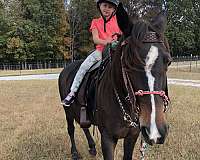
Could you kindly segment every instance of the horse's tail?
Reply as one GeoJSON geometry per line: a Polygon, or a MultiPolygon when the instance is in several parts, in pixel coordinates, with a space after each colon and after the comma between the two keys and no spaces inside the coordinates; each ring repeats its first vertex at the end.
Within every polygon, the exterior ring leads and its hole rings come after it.
{"type": "Polygon", "coordinates": [[[63,82],[67,80],[66,79],[67,75],[66,77],[64,73],[65,73],[65,67],[61,72],[59,76],[58,83],[59,90],[60,98],[62,101],[65,97],[65,89],[67,86],[67,84],[63,82]]]}

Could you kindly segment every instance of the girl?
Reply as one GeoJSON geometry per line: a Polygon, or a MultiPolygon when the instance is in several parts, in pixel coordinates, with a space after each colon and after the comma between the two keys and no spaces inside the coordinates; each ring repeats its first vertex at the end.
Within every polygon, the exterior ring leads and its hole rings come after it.
{"type": "Polygon", "coordinates": [[[115,14],[117,7],[119,3],[119,0],[97,0],[97,7],[101,15],[101,17],[97,19],[93,19],[90,27],[90,31],[92,34],[93,40],[96,45],[96,50],[89,55],[84,61],[81,65],[75,77],[69,92],[66,98],[60,103],[65,106],[70,106],[70,104],[74,101],[76,93],[85,75],[90,68],[97,62],[102,60],[102,52],[104,48],[107,44],[111,43],[117,40],[117,36],[112,37],[115,34],[121,34],[121,32],[117,24],[117,22],[115,14]]]}

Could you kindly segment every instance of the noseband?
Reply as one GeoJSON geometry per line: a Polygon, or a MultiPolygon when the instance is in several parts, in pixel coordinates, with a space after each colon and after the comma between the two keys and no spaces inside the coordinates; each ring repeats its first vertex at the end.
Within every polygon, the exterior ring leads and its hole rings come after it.
{"type": "MultiPolygon", "coordinates": [[[[127,99],[130,103],[134,112],[133,112],[135,115],[133,119],[125,110],[121,99],[116,89],[114,89],[114,91],[121,109],[123,114],[124,121],[126,121],[130,127],[135,127],[135,128],[139,126],[139,118],[140,108],[138,104],[136,102],[136,96],[142,96],[140,97],[147,95],[160,95],[158,96],[162,97],[164,106],[164,112],[166,112],[168,107],[169,102],[169,98],[168,97],[163,90],[159,91],[145,91],[141,90],[135,91],[134,90],[132,85],[128,74],[122,63],[123,51],[122,52],[121,60],[122,68],[123,79],[128,95],[125,99],[127,102],[127,99]]],[[[163,40],[157,38],[156,32],[148,32],[145,36],[143,40],[143,43],[163,43],[163,40]]],[[[122,42],[121,45],[122,46],[126,45],[129,42],[126,40],[122,42]]]]}
{"type": "Polygon", "coordinates": [[[148,95],[152,95],[150,94],[157,95],[158,95],[163,98],[164,106],[164,113],[165,111],[166,113],[169,102],[169,98],[165,93],[165,91],[149,91],[137,90],[139,91],[135,92],[135,95],[141,96],[148,95]]]}

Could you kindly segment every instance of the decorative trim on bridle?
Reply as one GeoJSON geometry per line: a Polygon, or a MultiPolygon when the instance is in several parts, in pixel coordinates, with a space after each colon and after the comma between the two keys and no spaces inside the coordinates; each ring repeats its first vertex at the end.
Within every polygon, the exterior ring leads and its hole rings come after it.
{"type": "MultiPolygon", "coordinates": [[[[144,43],[164,43],[163,39],[158,37],[158,36],[156,32],[147,32],[144,37],[142,41],[144,43]]],[[[123,46],[127,44],[128,42],[128,41],[126,38],[121,44],[121,46],[123,46]]]]}
{"type": "MultiPolygon", "coordinates": [[[[164,112],[166,112],[168,107],[169,101],[169,99],[165,92],[161,90],[162,91],[147,91],[139,90],[135,92],[132,85],[129,77],[128,74],[123,66],[122,60],[123,54],[123,50],[122,52],[121,61],[122,67],[122,71],[123,79],[128,95],[128,96],[124,99],[129,101],[135,114],[134,120],[131,116],[132,114],[131,115],[126,112],[123,105],[122,101],[116,89],[114,87],[114,91],[118,102],[122,111],[123,117],[125,122],[126,121],[129,125],[131,127],[135,127],[135,128],[139,126],[139,116],[140,110],[139,106],[136,102],[136,96],[154,95],[158,95],[163,98],[164,108],[164,112]]],[[[142,41],[145,43],[155,43],[160,42],[158,43],[163,43],[163,41],[158,39],[157,36],[155,32],[148,32],[145,36],[144,40],[142,41]]],[[[127,44],[128,42],[129,41],[125,40],[121,43],[121,46],[123,46],[127,44]]]]}
{"type": "Polygon", "coordinates": [[[147,32],[144,37],[143,39],[143,43],[164,43],[164,41],[160,38],[158,37],[156,32],[147,32]]]}

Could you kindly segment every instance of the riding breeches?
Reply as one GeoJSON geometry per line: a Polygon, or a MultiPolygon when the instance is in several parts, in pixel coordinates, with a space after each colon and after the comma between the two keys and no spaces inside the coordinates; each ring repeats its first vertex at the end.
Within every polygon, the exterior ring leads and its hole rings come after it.
{"type": "MultiPolygon", "coordinates": [[[[101,52],[97,50],[96,50],[93,52],[84,60],[76,74],[74,79],[70,90],[73,92],[77,92],[78,89],[85,75],[93,65],[102,60],[102,52],[101,52]]],[[[96,68],[98,67],[97,65],[96,68]]]]}

